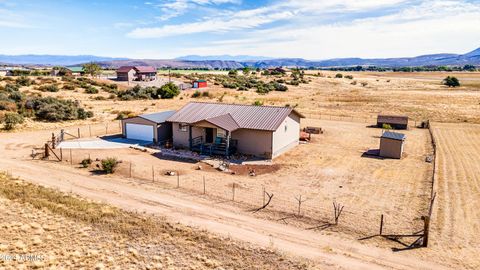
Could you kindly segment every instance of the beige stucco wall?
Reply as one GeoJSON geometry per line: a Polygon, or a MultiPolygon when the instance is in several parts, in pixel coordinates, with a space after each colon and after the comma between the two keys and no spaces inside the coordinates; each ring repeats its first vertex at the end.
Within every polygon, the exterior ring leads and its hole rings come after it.
{"type": "MultiPolygon", "coordinates": [[[[172,124],[172,136],[173,144],[175,147],[182,148],[189,148],[189,131],[188,126],[186,131],[181,131],[179,127],[179,123],[175,122],[173,123],[172,124]]],[[[200,136],[204,136],[204,132],[203,128],[193,126],[192,129],[192,138],[194,138],[200,136]]]]}
{"type": "Polygon", "coordinates": [[[240,129],[232,132],[232,139],[238,140],[237,149],[239,153],[248,154],[268,158],[272,158],[272,132],[270,131],[253,130],[245,129],[240,129]]]}
{"type": "Polygon", "coordinates": [[[273,158],[285,152],[299,144],[300,128],[300,119],[297,115],[292,113],[286,118],[273,134],[273,147],[272,152],[273,152],[272,156],[273,158]]]}
{"type": "Polygon", "coordinates": [[[385,138],[381,138],[380,141],[380,156],[390,158],[395,158],[400,159],[402,158],[403,146],[404,142],[400,141],[401,140],[396,140],[385,138]]]}

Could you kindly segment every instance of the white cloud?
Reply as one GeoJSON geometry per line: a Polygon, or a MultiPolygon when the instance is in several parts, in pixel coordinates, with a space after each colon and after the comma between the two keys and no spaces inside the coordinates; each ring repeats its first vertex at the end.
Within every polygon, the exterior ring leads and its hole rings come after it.
{"type": "MultiPolygon", "coordinates": [[[[32,28],[32,26],[25,23],[24,18],[21,16],[8,9],[4,9],[0,8],[0,26],[2,27],[15,28],[32,28]]],[[[0,2],[0,4],[4,4],[2,3],[0,2]]]]}
{"type": "Polygon", "coordinates": [[[161,15],[156,17],[161,21],[166,21],[172,18],[177,17],[185,13],[188,9],[192,9],[196,6],[212,6],[223,4],[239,4],[241,0],[172,0],[168,1],[162,1],[156,4],[151,2],[147,2],[144,4],[153,6],[160,9],[161,15]]]}

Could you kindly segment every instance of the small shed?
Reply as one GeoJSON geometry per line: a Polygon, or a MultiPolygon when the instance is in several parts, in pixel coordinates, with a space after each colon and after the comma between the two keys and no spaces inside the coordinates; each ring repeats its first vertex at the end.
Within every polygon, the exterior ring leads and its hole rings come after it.
{"type": "Polygon", "coordinates": [[[146,141],[156,143],[160,143],[164,141],[168,140],[172,138],[172,127],[171,123],[167,122],[166,123],[166,119],[173,115],[176,111],[165,111],[156,113],[149,114],[145,114],[134,117],[128,118],[122,120],[122,133],[123,137],[129,139],[146,141]]]}
{"type": "Polygon", "coordinates": [[[389,124],[392,128],[397,129],[407,129],[408,127],[408,116],[390,115],[378,115],[377,120],[377,127],[378,127],[382,128],[384,124],[389,124]]]}
{"type": "Polygon", "coordinates": [[[380,151],[379,155],[382,157],[401,159],[403,154],[403,150],[406,137],[406,135],[401,133],[389,132],[384,132],[381,137],[380,142],[380,151]]]}
{"type": "Polygon", "coordinates": [[[205,80],[196,80],[194,81],[193,82],[193,88],[203,88],[207,87],[207,81],[205,80]]]}
{"type": "Polygon", "coordinates": [[[82,66],[75,66],[71,67],[67,67],[67,69],[71,72],[73,76],[81,76],[85,73],[82,66]]]}

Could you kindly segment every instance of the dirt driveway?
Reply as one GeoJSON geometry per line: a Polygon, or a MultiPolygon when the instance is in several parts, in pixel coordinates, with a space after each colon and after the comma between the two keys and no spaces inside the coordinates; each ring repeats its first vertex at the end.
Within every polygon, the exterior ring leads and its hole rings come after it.
{"type": "Polygon", "coordinates": [[[216,202],[209,201],[199,196],[192,196],[173,190],[163,189],[145,184],[140,184],[121,177],[109,177],[93,175],[88,172],[57,164],[31,160],[29,156],[32,145],[42,142],[50,133],[49,131],[8,134],[0,134],[0,148],[2,152],[0,159],[0,170],[7,170],[14,175],[34,183],[56,188],[65,192],[73,192],[84,197],[108,203],[132,211],[143,211],[147,213],[163,215],[172,220],[244,241],[251,242],[262,246],[274,248],[292,255],[304,257],[315,260],[324,268],[349,269],[443,269],[443,267],[427,259],[422,260],[405,253],[401,254],[388,250],[361,244],[356,241],[348,240],[323,233],[308,231],[271,221],[259,219],[232,206],[216,202]]]}

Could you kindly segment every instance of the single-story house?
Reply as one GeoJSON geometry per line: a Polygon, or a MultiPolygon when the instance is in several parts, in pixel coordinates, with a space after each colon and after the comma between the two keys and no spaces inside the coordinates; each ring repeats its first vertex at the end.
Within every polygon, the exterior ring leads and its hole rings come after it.
{"type": "Polygon", "coordinates": [[[122,81],[148,81],[155,80],[157,77],[157,71],[155,67],[151,66],[121,66],[117,71],[117,80],[122,81]]]}
{"type": "Polygon", "coordinates": [[[377,118],[377,127],[382,128],[384,124],[389,124],[392,128],[397,129],[407,129],[408,127],[408,116],[388,115],[378,115],[377,118]]]}
{"type": "Polygon", "coordinates": [[[79,66],[76,66],[72,67],[67,67],[67,69],[71,72],[73,76],[83,76],[85,72],[84,73],[83,67],[79,66]]]}
{"type": "Polygon", "coordinates": [[[189,102],[166,120],[172,123],[172,142],[175,147],[187,148],[193,151],[198,151],[204,154],[230,155],[236,152],[266,158],[274,158],[299,144],[300,130],[300,119],[305,117],[291,107],[261,106],[215,103],[189,102]]]}
{"type": "Polygon", "coordinates": [[[160,143],[167,140],[170,140],[172,136],[172,128],[171,123],[167,122],[166,123],[166,119],[173,115],[176,111],[165,111],[156,113],[139,115],[139,116],[128,118],[122,120],[122,134],[124,138],[132,139],[137,140],[148,141],[154,143],[160,143]]]}
{"type": "Polygon", "coordinates": [[[196,80],[194,81],[193,82],[193,88],[203,88],[207,87],[207,81],[205,80],[196,80]]]}
{"type": "Polygon", "coordinates": [[[380,151],[379,155],[382,157],[401,159],[403,154],[404,145],[406,137],[406,135],[401,133],[389,132],[383,132],[383,133],[380,139],[380,151]]]}

